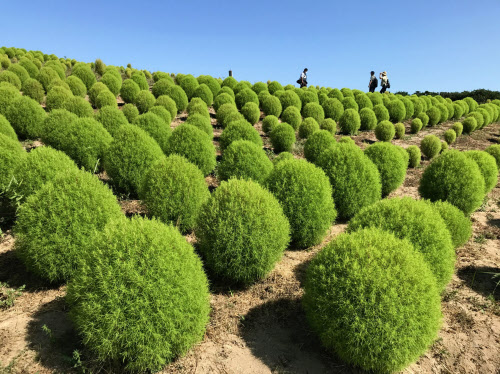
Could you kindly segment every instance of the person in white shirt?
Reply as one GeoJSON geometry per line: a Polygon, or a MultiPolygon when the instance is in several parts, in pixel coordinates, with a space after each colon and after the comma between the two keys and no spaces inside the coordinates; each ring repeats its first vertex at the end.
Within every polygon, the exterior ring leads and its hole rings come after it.
{"type": "Polygon", "coordinates": [[[306,74],[308,70],[306,67],[301,74],[300,77],[300,78],[298,83],[300,84],[300,88],[305,87],[307,87],[307,74],[306,74]]]}

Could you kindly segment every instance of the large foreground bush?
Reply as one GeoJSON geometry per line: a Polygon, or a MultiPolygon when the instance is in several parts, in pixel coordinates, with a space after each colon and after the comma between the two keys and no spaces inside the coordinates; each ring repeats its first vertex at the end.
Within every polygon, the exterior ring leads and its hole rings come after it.
{"type": "Polygon", "coordinates": [[[81,259],[95,249],[91,239],[112,219],[122,217],[119,204],[109,188],[100,182],[96,176],[80,171],[63,175],[52,182],[46,183],[35,193],[28,197],[25,203],[20,207],[18,219],[14,228],[16,239],[15,250],[28,269],[39,276],[52,282],[68,280],[74,275],[81,259]]]}
{"type": "Polygon", "coordinates": [[[455,254],[450,234],[444,221],[438,212],[422,200],[415,200],[408,197],[402,198],[385,199],[360,211],[349,223],[348,231],[352,232],[360,228],[375,227],[392,232],[396,237],[409,240],[417,251],[421,252],[436,278],[439,290],[443,289],[451,279],[454,270],[455,254]]]}
{"type": "Polygon", "coordinates": [[[200,260],[192,248],[175,228],[163,224],[155,220],[150,221],[142,218],[134,218],[130,221],[125,219],[112,221],[95,242],[96,250],[81,267],[73,280],[69,283],[67,299],[71,307],[70,315],[87,348],[95,354],[98,362],[112,361],[122,363],[127,371],[136,372],[159,371],[166,364],[189,350],[191,346],[201,340],[208,322],[210,309],[208,283],[200,260]]]}
{"type": "Polygon", "coordinates": [[[29,138],[34,139],[41,136],[43,123],[46,117],[46,113],[45,112],[38,102],[26,96],[21,96],[14,100],[13,101],[6,111],[5,116],[18,135],[23,138],[29,138]]]}
{"type": "Polygon", "coordinates": [[[339,142],[334,146],[329,148],[322,152],[317,161],[317,165],[321,167],[329,178],[332,186],[332,194],[340,218],[350,218],[364,207],[372,204],[381,199],[381,187],[380,176],[376,166],[363,152],[360,148],[353,144],[339,142]]]}
{"type": "Polygon", "coordinates": [[[460,209],[467,214],[471,213],[481,206],[484,197],[485,185],[481,172],[476,162],[468,158],[464,153],[455,150],[451,150],[442,154],[438,157],[426,168],[420,181],[419,192],[422,197],[434,201],[440,200],[447,201],[460,209]]]}
{"type": "Polygon", "coordinates": [[[312,261],[307,270],[303,303],[308,321],[319,336],[323,345],[327,348],[333,350],[340,358],[365,370],[384,373],[402,370],[426,351],[436,338],[441,323],[440,299],[433,275],[419,253],[415,251],[409,242],[395,238],[392,234],[375,229],[367,229],[350,234],[342,234],[321,251],[312,261]]]}
{"type": "Polygon", "coordinates": [[[291,227],[291,239],[295,246],[303,248],[318,244],[322,241],[336,217],[336,212],[333,200],[331,187],[328,178],[321,169],[304,160],[291,159],[277,163],[266,184],[268,188],[280,202],[291,227]]]}
{"type": "Polygon", "coordinates": [[[201,211],[195,231],[200,251],[208,268],[221,277],[239,283],[248,284],[264,277],[272,270],[275,264],[280,258],[289,241],[289,224],[279,203],[273,195],[255,182],[235,179],[231,179],[227,182],[222,182],[212,195],[209,201],[201,211]]]}

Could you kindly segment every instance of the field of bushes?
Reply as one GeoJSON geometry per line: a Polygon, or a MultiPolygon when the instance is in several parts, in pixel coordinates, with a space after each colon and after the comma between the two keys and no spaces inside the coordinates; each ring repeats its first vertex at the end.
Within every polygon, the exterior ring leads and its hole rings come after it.
{"type": "Polygon", "coordinates": [[[499,371],[500,323],[500,191],[498,180],[500,162],[500,99],[477,102],[470,96],[456,101],[436,95],[403,96],[315,86],[299,88],[274,81],[252,83],[230,77],[223,79],[107,65],[100,59],[87,63],[14,47],[0,47],[0,340],[0,373],[100,372],[237,373],[324,373],[401,372],[493,373],[499,371]]]}

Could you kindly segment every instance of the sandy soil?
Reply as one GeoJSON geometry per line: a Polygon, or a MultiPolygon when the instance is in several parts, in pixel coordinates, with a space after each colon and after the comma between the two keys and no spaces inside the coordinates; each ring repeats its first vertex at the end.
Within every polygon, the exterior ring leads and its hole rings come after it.
{"type": "MultiPolygon", "coordinates": [[[[263,373],[362,373],[359,369],[350,367],[322,348],[317,338],[308,328],[301,305],[302,288],[301,284],[308,262],[322,247],[345,229],[346,224],[335,224],[321,245],[301,251],[287,251],[272,273],[265,279],[245,289],[212,282],[211,317],[204,339],[186,355],[164,369],[163,373],[263,373]]],[[[455,275],[443,294],[442,306],[444,321],[438,339],[425,355],[403,372],[412,373],[500,373],[500,286],[496,289],[491,273],[500,273],[500,183],[489,195],[484,205],[472,216],[474,231],[473,236],[465,246],[458,249],[455,275]]],[[[14,239],[8,229],[0,241],[0,280],[13,288],[27,285],[22,295],[17,298],[14,306],[0,311],[0,373],[83,373],[86,366],[94,372],[117,373],[116,368],[101,367],[92,362],[90,354],[81,346],[68,318],[64,301],[65,285],[48,285],[27,272],[14,254],[14,239]]],[[[462,150],[485,148],[499,139],[500,124],[495,124],[467,136],[462,136],[450,147],[462,150]]],[[[424,160],[420,168],[408,170],[404,185],[389,196],[410,196],[418,199],[418,185],[423,169],[429,161],[424,160]]],[[[428,129],[393,142],[404,147],[414,144],[418,145],[423,137],[430,133],[440,136],[452,122],[428,129]]],[[[138,200],[125,200],[120,203],[127,214],[147,214],[145,209],[138,200]]],[[[372,131],[352,137],[363,148],[377,140],[372,131]]],[[[205,180],[212,189],[218,185],[218,180],[212,175],[205,180]]],[[[294,150],[297,158],[302,156],[303,142],[299,141],[294,150]]],[[[179,125],[186,118],[183,114],[173,122],[172,127],[179,125]]],[[[215,144],[222,129],[214,128],[215,144]]],[[[194,235],[186,237],[191,242],[195,241],[194,235]]],[[[269,144],[263,132],[264,144],[269,144]]]]}

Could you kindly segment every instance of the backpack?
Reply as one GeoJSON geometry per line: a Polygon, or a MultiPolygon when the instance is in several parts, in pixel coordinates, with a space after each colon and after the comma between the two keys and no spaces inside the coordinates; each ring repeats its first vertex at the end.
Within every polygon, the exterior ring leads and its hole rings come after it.
{"type": "Polygon", "coordinates": [[[390,88],[391,87],[390,84],[389,80],[387,80],[387,86],[385,87],[390,88]]]}
{"type": "Polygon", "coordinates": [[[378,79],[375,77],[371,84],[371,87],[374,88],[378,87],[378,79]]]}

